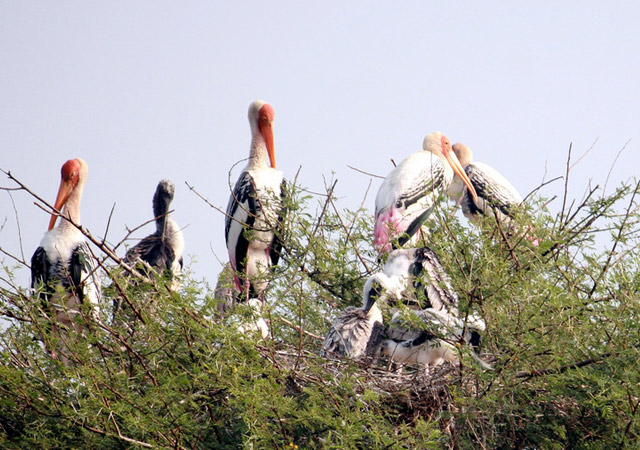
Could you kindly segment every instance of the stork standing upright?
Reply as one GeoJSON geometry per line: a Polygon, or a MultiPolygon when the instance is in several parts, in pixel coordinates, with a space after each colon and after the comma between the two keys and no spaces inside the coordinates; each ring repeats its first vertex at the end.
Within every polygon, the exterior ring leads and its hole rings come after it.
{"type": "MultiPolygon", "coordinates": [[[[31,260],[31,283],[43,305],[45,311],[54,323],[51,330],[53,337],[60,340],[55,347],[48,349],[53,357],[57,358],[57,350],[65,350],[65,333],[60,333],[58,324],[69,330],[81,333],[84,327],[75,319],[82,314],[80,304],[85,303],[91,305],[95,314],[95,307],[99,306],[101,287],[94,260],[89,248],[79,227],[81,218],[80,211],[82,194],[88,171],[87,164],[80,158],[67,161],[61,168],[61,182],[54,206],[62,217],[57,227],[54,228],[59,214],[54,212],[51,217],[48,229],[31,260]],[[60,284],[65,289],[63,294],[57,288],[60,284]]],[[[62,352],[61,359],[67,364],[67,356],[62,352]]]]}
{"type": "Polygon", "coordinates": [[[440,132],[434,132],[424,138],[423,149],[409,156],[393,169],[385,179],[378,191],[375,202],[374,244],[379,253],[387,253],[402,246],[414,236],[430,213],[442,189],[446,189],[456,172],[475,197],[475,190],[454,153],[452,151],[449,139],[440,132]]]}
{"type": "Polygon", "coordinates": [[[170,205],[174,197],[175,187],[170,180],[161,180],[158,184],[152,201],[156,227],[156,231],[142,240],[127,251],[124,262],[131,265],[141,262],[170,275],[172,281],[171,288],[175,289],[179,288],[179,279],[183,266],[183,260],[184,240],[182,232],[177,224],[169,214],[170,205]]]}
{"type": "Polygon", "coordinates": [[[231,266],[234,271],[234,280],[240,299],[259,298],[263,301],[268,282],[266,276],[269,267],[278,263],[281,246],[279,239],[280,229],[282,222],[282,196],[284,181],[282,172],[276,170],[273,131],[275,112],[272,106],[258,99],[249,106],[248,117],[252,135],[249,159],[248,163],[240,175],[230,196],[226,212],[225,237],[231,266]]]}
{"type": "Polygon", "coordinates": [[[509,225],[512,220],[514,208],[521,204],[523,199],[514,186],[496,170],[488,165],[480,162],[473,162],[473,155],[471,149],[462,143],[453,144],[453,150],[464,169],[465,173],[473,186],[477,195],[475,196],[469,195],[469,191],[457,175],[447,190],[448,197],[461,203],[463,213],[469,220],[476,221],[483,217],[494,217],[501,223],[509,225]]]}

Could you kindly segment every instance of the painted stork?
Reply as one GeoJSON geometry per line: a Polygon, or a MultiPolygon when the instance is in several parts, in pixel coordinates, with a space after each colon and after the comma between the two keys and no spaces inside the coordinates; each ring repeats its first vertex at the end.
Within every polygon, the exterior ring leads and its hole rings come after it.
{"type": "Polygon", "coordinates": [[[381,311],[376,303],[387,289],[385,276],[379,273],[370,277],[365,284],[363,291],[363,303],[361,307],[348,307],[335,319],[325,338],[323,345],[323,356],[335,355],[356,358],[362,355],[373,356],[381,339],[383,319],[381,311]]]}
{"type": "Polygon", "coordinates": [[[375,202],[374,244],[379,253],[389,253],[392,249],[401,247],[415,235],[432,210],[441,191],[447,188],[451,181],[454,173],[459,175],[475,197],[475,190],[451,148],[449,139],[440,132],[435,132],[426,136],[423,142],[423,150],[410,155],[391,171],[382,184],[378,191],[375,202]]]}
{"type": "Polygon", "coordinates": [[[508,225],[512,222],[513,209],[519,206],[523,200],[521,196],[513,185],[497,171],[486,164],[478,162],[473,162],[473,155],[471,149],[462,143],[455,143],[453,147],[453,151],[462,165],[467,176],[474,188],[477,196],[470,196],[469,191],[457,175],[447,190],[448,197],[461,203],[463,213],[469,220],[476,221],[485,216],[495,217],[502,224],[508,225]]]}
{"type": "Polygon", "coordinates": [[[170,205],[174,197],[175,187],[170,180],[161,180],[158,184],[152,202],[156,226],[156,231],[142,240],[127,251],[124,262],[132,266],[139,265],[158,269],[162,273],[168,273],[172,281],[171,288],[174,290],[179,288],[179,279],[183,266],[183,258],[184,240],[182,232],[177,224],[171,217],[169,213],[170,205]]]}
{"type": "Polygon", "coordinates": [[[225,237],[231,266],[234,271],[235,286],[239,292],[239,299],[259,298],[263,301],[268,282],[266,276],[269,267],[278,263],[281,247],[279,239],[279,228],[282,222],[282,196],[284,181],[282,172],[276,170],[273,131],[275,112],[272,106],[258,99],[250,105],[248,115],[252,136],[249,159],[248,163],[240,175],[230,196],[226,212],[225,237]]]}
{"type": "Polygon", "coordinates": [[[387,339],[382,342],[380,354],[388,355],[391,361],[400,364],[410,364],[422,366],[428,371],[432,368],[441,364],[445,361],[455,363],[459,361],[459,351],[455,346],[459,343],[464,343],[470,346],[470,353],[473,359],[486,370],[493,368],[480,358],[477,353],[481,339],[480,334],[485,328],[484,321],[476,316],[470,315],[464,320],[445,310],[439,310],[431,308],[419,311],[396,312],[387,331],[387,339]]]}
{"type": "MultiPolygon", "coordinates": [[[[31,259],[31,284],[42,303],[45,311],[52,320],[51,334],[60,341],[54,346],[61,351],[61,361],[68,363],[67,357],[64,353],[65,334],[60,332],[58,324],[62,329],[81,333],[83,328],[76,319],[84,313],[79,306],[84,303],[93,306],[95,315],[100,300],[101,286],[93,257],[80,229],[81,215],[80,211],[82,194],[88,171],[87,164],[80,158],[67,161],[62,167],[60,187],[54,205],[56,211],[61,211],[62,218],[54,229],[58,216],[55,211],[51,217],[48,229],[31,259]],[[57,286],[62,286],[62,292],[57,286]]],[[[58,358],[56,348],[49,348],[52,358],[58,358]]]]}

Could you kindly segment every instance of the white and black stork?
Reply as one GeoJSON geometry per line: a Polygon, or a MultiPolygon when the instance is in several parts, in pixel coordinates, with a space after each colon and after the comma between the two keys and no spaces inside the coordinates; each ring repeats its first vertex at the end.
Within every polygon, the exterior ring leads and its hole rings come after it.
{"type": "Polygon", "coordinates": [[[127,251],[124,262],[131,266],[142,265],[143,269],[149,267],[156,269],[162,274],[168,274],[172,282],[170,287],[175,290],[180,287],[179,279],[183,266],[184,239],[182,231],[170,214],[170,205],[173,200],[175,192],[175,185],[170,181],[165,179],[158,183],[152,202],[156,226],[156,231],[142,240],[127,251]]]}
{"type": "Polygon", "coordinates": [[[41,301],[45,312],[53,322],[51,329],[54,339],[58,339],[58,343],[48,349],[54,358],[58,358],[57,351],[62,350],[61,360],[65,362],[69,361],[64,353],[65,333],[60,333],[59,324],[63,329],[80,333],[84,328],[77,319],[83,312],[81,304],[91,305],[94,317],[100,302],[101,288],[100,280],[96,271],[96,264],[83,234],[79,229],[81,218],[81,198],[88,171],[87,164],[80,158],[67,161],[62,167],[60,187],[54,205],[56,211],[61,211],[58,226],[54,228],[59,214],[55,211],[51,217],[48,229],[31,260],[31,285],[41,301]]]}
{"type": "Polygon", "coordinates": [[[502,175],[489,165],[479,162],[474,162],[471,149],[462,143],[453,144],[453,150],[464,169],[466,175],[475,189],[476,196],[469,195],[469,190],[456,175],[447,192],[449,198],[460,203],[465,217],[472,221],[477,221],[483,217],[495,217],[500,223],[507,225],[511,224],[514,209],[522,203],[523,199],[515,187],[502,175]]]}
{"type": "Polygon", "coordinates": [[[278,263],[280,255],[281,245],[279,238],[282,221],[282,194],[285,181],[281,171],[276,170],[273,130],[275,112],[272,106],[260,99],[250,104],[248,115],[252,135],[249,159],[248,163],[240,175],[230,196],[226,212],[225,237],[231,266],[234,271],[234,281],[239,294],[239,300],[247,301],[251,298],[258,298],[264,301],[264,295],[268,285],[267,274],[269,267],[278,263]]]}
{"type": "Polygon", "coordinates": [[[425,136],[423,143],[423,150],[416,152],[409,156],[393,169],[385,179],[378,191],[375,202],[374,244],[379,253],[389,253],[395,248],[401,247],[415,235],[431,212],[442,190],[447,188],[456,172],[475,197],[475,190],[451,148],[449,139],[438,131],[425,136]]]}

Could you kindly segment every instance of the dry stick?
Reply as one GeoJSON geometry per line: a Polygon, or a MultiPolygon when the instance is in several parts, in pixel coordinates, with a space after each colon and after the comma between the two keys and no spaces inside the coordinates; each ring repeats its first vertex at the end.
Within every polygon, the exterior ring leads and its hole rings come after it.
{"type": "Polygon", "coordinates": [[[573,169],[587,154],[591,152],[591,151],[595,146],[599,139],[599,137],[597,137],[588,149],[572,164],[570,168],[573,169]]]}
{"type": "Polygon", "coordinates": [[[121,435],[116,435],[112,433],[107,432],[98,428],[93,427],[85,423],[81,423],[81,426],[89,431],[103,436],[107,436],[120,439],[126,442],[137,445],[147,448],[156,448],[156,445],[137,440],[121,435]]]}
{"type": "Polygon", "coordinates": [[[526,381],[532,378],[552,374],[558,374],[566,372],[567,370],[579,368],[594,364],[598,364],[604,362],[604,359],[618,355],[613,353],[605,353],[597,358],[593,358],[555,368],[548,368],[539,370],[535,370],[531,372],[522,372],[516,373],[516,378],[525,378],[526,381]]]}
{"type": "Polygon", "coordinates": [[[25,262],[26,261],[20,259],[12,254],[8,252],[1,247],[0,248],[0,253],[1,253],[13,259],[17,262],[24,265],[28,268],[30,268],[30,265],[25,262]]]}
{"type": "Polygon", "coordinates": [[[353,170],[366,175],[377,178],[383,179],[386,177],[371,173],[370,173],[354,167],[350,165],[347,165],[347,167],[353,170]]]}
{"type": "Polygon", "coordinates": [[[315,334],[305,330],[301,327],[284,318],[280,316],[276,318],[281,321],[285,324],[293,329],[302,333],[317,340],[324,340],[324,338],[315,334]]]}
{"type": "MultiPolygon", "coordinates": [[[[151,284],[151,280],[134,269],[117,256],[114,250],[94,237],[88,230],[81,225],[76,223],[72,220],[62,215],[63,214],[52,207],[44,201],[45,206],[49,208],[63,220],[66,220],[76,228],[90,241],[95,245],[112,260],[117,264],[122,267],[133,276],[143,281],[151,284]]],[[[34,202],[35,205],[46,212],[50,212],[44,207],[34,202]]],[[[36,198],[40,198],[36,196],[36,198]]]]}
{"type": "Polygon", "coordinates": [[[13,197],[9,191],[8,194],[10,198],[14,212],[18,234],[19,240],[19,245],[23,263],[26,261],[24,253],[22,236],[21,229],[18,212],[13,197]]]}
{"type": "Polygon", "coordinates": [[[631,141],[631,139],[629,139],[618,152],[610,168],[605,181],[603,191],[603,197],[604,197],[606,189],[607,184],[613,169],[618,159],[627,146],[631,141]]]}
{"type": "MultiPolygon", "coordinates": [[[[366,262],[360,253],[357,247],[353,241],[349,237],[349,230],[346,226],[331,196],[328,197],[328,198],[336,215],[338,218],[342,227],[347,234],[346,238],[349,242],[353,248],[358,258],[361,262],[369,275],[371,271],[366,262]]],[[[325,190],[327,187],[325,179],[325,190]]],[[[323,179],[324,181],[324,176],[323,179]]],[[[335,187],[335,182],[334,185],[335,187]]]]}
{"type": "Polygon", "coordinates": [[[569,147],[566,165],[565,183],[562,207],[560,217],[561,224],[564,217],[565,210],[567,199],[568,194],[568,190],[569,176],[571,167],[570,167],[572,148],[572,142],[569,147]]]}
{"type": "Polygon", "coordinates": [[[521,204],[525,203],[528,199],[545,186],[563,178],[562,176],[557,177],[545,182],[542,182],[541,184],[526,195],[521,203],[521,204]]]}
{"type": "Polygon", "coordinates": [[[640,182],[638,182],[630,199],[629,204],[626,210],[626,213],[620,226],[619,232],[614,241],[614,243],[611,249],[608,253],[607,259],[602,269],[598,278],[594,283],[588,297],[591,298],[597,287],[597,286],[604,276],[610,267],[610,264],[612,260],[615,250],[621,239],[621,235],[630,216],[636,195],[637,195],[640,189],[640,182]]]}

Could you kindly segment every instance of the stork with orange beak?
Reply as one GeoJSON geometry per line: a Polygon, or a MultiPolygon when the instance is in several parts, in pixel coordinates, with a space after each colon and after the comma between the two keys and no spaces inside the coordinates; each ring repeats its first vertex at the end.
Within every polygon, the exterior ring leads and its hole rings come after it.
{"type": "Polygon", "coordinates": [[[239,293],[238,300],[247,301],[251,298],[258,298],[264,301],[264,294],[268,285],[266,275],[269,267],[278,263],[280,255],[281,245],[278,237],[282,219],[282,194],[285,181],[282,172],[277,170],[274,149],[273,126],[275,112],[272,106],[258,99],[250,105],[248,115],[252,136],[249,159],[248,163],[240,175],[230,196],[226,212],[225,237],[231,266],[234,272],[234,282],[239,293]]]}
{"type": "Polygon", "coordinates": [[[442,190],[446,190],[453,178],[454,173],[458,175],[473,197],[476,198],[476,191],[452,149],[449,139],[439,131],[425,136],[423,143],[423,150],[414,153],[405,159],[388,174],[378,191],[375,202],[374,245],[379,253],[390,253],[393,249],[401,247],[415,235],[431,212],[442,190]]]}
{"type": "MultiPolygon", "coordinates": [[[[82,332],[83,327],[75,319],[83,313],[79,305],[83,303],[98,307],[101,287],[94,260],[82,233],[78,227],[80,223],[80,207],[82,194],[88,171],[87,164],[80,158],[67,161],[61,168],[61,182],[54,206],[56,210],[51,217],[48,229],[31,260],[31,285],[36,291],[47,313],[56,325],[52,326],[52,332],[60,341],[56,348],[64,350],[64,335],[58,332],[58,323],[68,330],[82,332]],[[63,286],[64,294],[60,293],[59,285],[63,286]],[[61,218],[56,228],[55,226],[59,214],[61,218]]],[[[48,348],[53,357],[57,358],[56,349],[48,348]]],[[[67,359],[63,351],[61,358],[66,363],[67,359]]]]}

